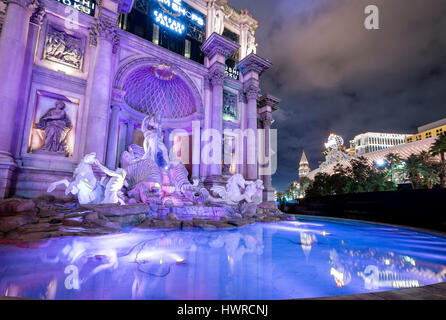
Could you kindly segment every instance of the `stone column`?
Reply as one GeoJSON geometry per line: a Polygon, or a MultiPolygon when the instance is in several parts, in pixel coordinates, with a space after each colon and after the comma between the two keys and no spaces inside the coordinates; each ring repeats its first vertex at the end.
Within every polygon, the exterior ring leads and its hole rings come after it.
{"type": "Polygon", "coordinates": [[[107,132],[108,122],[108,116],[110,105],[110,96],[112,77],[112,57],[119,39],[116,32],[117,20],[117,14],[102,7],[101,14],[97,19],[96,23],[90,27],[90,35],[91,33],[90,43],[97,46],[95,63],[92,80],[92,86],[87,125],[87,137],[85,150],[85,154],[95,152],[99,161],[104,163],[106,151],[107,135],[103,132],[107,132]]]}
{"type": "Polygon", "coordinates": [[[108,137],[107,148],[106,166],[111,169],[116,169],[116,166],[118,157],[117,152],[118,148],[119,126],[119,122],[120,112],[122,109],[122,103],[124,92],[118,89],[113,89],[113,94],[111,112],[108,137]]]}
{"type": "Polygon", "coordinates": [[[194,121],[192,127],[192,179],[199,179],[200,177],[200,173],[201,153],[201,129],[200,122],[198,121],[194,121]]]}
{"type": "Polygon", "coordinates": [[[126,142],[126,149],[133,143],[133,139],[135,128],[135,121],[134,121],[130,119],[127,122],[126,142]]]}
{"type": "Polygon", "coordinates": [[[276,169],[272,167],[272,160],[270,150],[270,141],[271,137],[270,130],[273,118],[272,117],[272,113],[278,109],[278,105],[280,100],[270,95],[263,95],[259,100],[259,114],[262,125],[265,135],[265,153],[264,157],[268,160],[268,163],[263,166],[265,167],[260,167],[260,175],[263,181],[264,186],[263,197],[263,202],[264,206],[272,207],[272,208],[276,207],[274,196],[274,191],[272,187],[272,174],[274,174],[274,169],[276,169]]]}
{"type": "Polygon", "coordinates": [[[258,177],[258,170],[257,165],[258,161],[257,144],[257,100],[259,96],[260,89],[259,88],[259,84],[257,80],[251,79],[248,83],[247,88],[245,88],[245,92],[247,100],[247,107],[246,111],[247,117],[247,125],[246,130],[247,130],[246,153],[246,178],[249,180],[256,180],[258,177]]]}
{"type": "MultiPolygon", "coordinates": [[[[221,140],[223,136],[223,121],[222,117],[223,97],[223,92],[225,76],[225,65],[226,59],[240,47],[231,41],[215,33],[213,33],[202,46],[202,50],[206,56],[207,60],[207,66],[209,69],[209,77],[212,87],[212,106],[211,127],[220,133],[221,140]]],[[[219,142],[218,147],[213,148],[217,155],[214,155],[215,163],[209,164],[209,172],[211,180],[218,180],[222,173],[222,156],[221,149],[222,141],[219,142]]]]}
{"type": "Polygon", "coordinates": [[[7,12],[2,29],[0,41],[0,68],[3,80],[0,84],[0,108],[1,112],[0,123],[0,198],[8,197],[13,172],[16,166],[11,153],[19,98],[20,94],[21,83],[25,57],[30,18],[33,11],[37,6],[37,1],[25,0],[9,0],[8,5],[7,12]]]}
{"type": "Polygon", "coordinates": [[[256,136],[257,138],[257,101],[259,90],[259,78],[262,73],[271,67],[271,63],[268,61],[254,54],[251,54],[238,63],[238,67],[243,76],[244,88],[248,103],[246,112],[247,114],[247,129],[250,131],[248,136],[254,136],[252,143],[248,141],[247,152],[247,167],[246,178],[249,180],[254,180],[258,178],[257,167],[256,136]]]}
{"type": "MultiPolygon", "coordinates": [[[[215,63],[213,66],[211,76],[210,74],[210,79],[212,86],[212,110],[211,125],[212,129],[218,131],[221,135],[221,139],[223,139],[223,88],[225,76],[224,71],[225,66],[219,63],[215,63]]],[[[216,158],[220,159],[219,163],[212,163],[210,166],[210,176],[222,176],[222,152],[221,148],[216,147],[213,151],[218,153],[216,158]]],[[[221,146],[221,143],[218,144],[221,146]]]]}
{"type": "MultiPolygon", "coordinates": [[[[208,76],[204,77],[204,85],[205,107],[203,124],[203,128],[205,132],[212,127],[212,118],[211,120],[212,112],[212,85],[208,76]]],[[[208,164],[204,161],[202,154],[200,150],[200,178],[203,182],[209,174],[209,169],[208,164]]],[[[201,151],[205,146],[206,142],[201,141],[201,151]]]]}

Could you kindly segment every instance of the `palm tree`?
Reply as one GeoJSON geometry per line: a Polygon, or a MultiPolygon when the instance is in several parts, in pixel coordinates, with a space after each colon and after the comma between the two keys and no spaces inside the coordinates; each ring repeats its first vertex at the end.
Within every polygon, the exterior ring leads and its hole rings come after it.
{"type": "Polygon", "coordinates": [[[403,164],[403,159],[397,154],[393,153],[389,153],[386,157],[387,165],[386,175],[390,177],[392,182],[398,181],[402,172],[403,164]]]}
{"type": "Polygon", "coordinates": [[[421,185],[421,177],[422,173],[421,173],[423,165],[423,156],[415,154],[411,154],[406,160],[404,169],[406,174],[408,178],[413,184],[415,189],[418,189],[421,185]]]}
{"type": "Polygon", "coordinates": [[[445,158],[446,148],[446,134],[445,132],[438,136],[438,137],[432,146],[430,150],[430,153],[434,156],[440,156],[440,183],[442,188],[446,188],[446,162],[445,158]]]}

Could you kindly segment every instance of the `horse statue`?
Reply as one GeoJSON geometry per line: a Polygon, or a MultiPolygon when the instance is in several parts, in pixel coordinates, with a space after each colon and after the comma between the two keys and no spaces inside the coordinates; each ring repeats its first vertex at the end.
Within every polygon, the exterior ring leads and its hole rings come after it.
{"type": "Polygon", "coordinates": [[[93,172],[92,165],[96,163],[96,153],[92,153],[85,155],[74,171],[73,175],[73,179],[70,183],[69,179],[65,179],[52,183],[47,190],[48,194],[54,191],[58,185],[65,185],[65,194],[67,195],[71,194],[76,195],[80,204],[98,204],[103,201],[104,191],[105,187],[102,180],[99,182],[93,172]]]}

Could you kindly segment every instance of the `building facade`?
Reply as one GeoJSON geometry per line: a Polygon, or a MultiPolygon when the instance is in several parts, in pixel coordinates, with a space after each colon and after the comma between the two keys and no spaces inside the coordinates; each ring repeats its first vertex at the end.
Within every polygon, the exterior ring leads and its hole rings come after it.
{"type": "Polygon", "coordinates": [[[255,32],[259,24],[246,10],[236,11],[225,1],[203,0],[104,0],[99,3],[89,0],[9,0],[3,18],[0,42],[0,63],[3,79],[0,85],[0,197],[15,196],[34,197],[44,194],[50,183],[72,176],[74,169],[85,154],[95,152],[99,161],[111,169],[119,166],[120,155],[133,144],[142,145],[144,138],[140,129],[143,118],[148,115],[161,118],[165,142],[176,158],[184,162],[191,178],[207,181],[219,181],[229,174],[240,173],[248,180],[263,179],[265,187],[265,201],[274,201],[270,174],[260,175],[256,154],[258,150],[256,134],[253,143],[242,143],[242,161],[230,161],[234,151],[234,130],[259,129],[268,137],[273,114],[280,100],[268,94],[262,95],[259,88],[260,75],[271,66],[270,62],[256,55],[255,32]],[[202,160],[209,129],[225,135],[222,150],[211,155],[218,160],[210,164],[202,160]]]}
{"type": "Polygon", "coordinates": [[[418,133],[414,135],[412,135],[406,138],[406,143],[409,143],[426,139],[430,139],[431,138],[436,137],[446,132],[446,118],[445,118],[432,123],[427,124],[420,127],[418,127],[418,133]]]}
{"type": "MultiPolygon", "coordinates": [[[[393,147],[384,149],[374,152],[366,153],[361,156],[367,160],[369,164],[374,165],[378,162],[386,158],[389,154],[397,154],[401,159],[406,159],[414,154],[419,154],[423,152],[429,152],[430,149],[435,142],[436,138],[431,138],[425,139],[418,141],[398,145],[393,147]]],[[[314,180],[317,174],[322,173],[331,175],[335,173],[335,170],[338,165],[349,167],[353,159],[357,159],[359,155],[354,155],[350,153],[345,149],[341,149],[331,154],[331,158],[328,158],[316,169],[310,172],[307,176],[309,179],[314,180]]],[[[439,160],[439,155],[436,159],[439,160]]]]}
{"type": "Polygon", "coordinates": [[[368,132],[356,136],[350,142],[350,149],[355,150],[355,154],[360,155],[394,147],[405,143],[407,137],[411,136],[407,134],[381,133],[368,132]]]}

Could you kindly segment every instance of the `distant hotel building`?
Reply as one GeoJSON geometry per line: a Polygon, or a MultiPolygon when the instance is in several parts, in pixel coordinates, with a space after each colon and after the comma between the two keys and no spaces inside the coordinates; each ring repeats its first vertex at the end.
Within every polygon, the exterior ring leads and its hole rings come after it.
{"type": "Polygon", "coordinates": [[[405,143],[407,138],[411,136],[407,134],[383,133],[378,133],[368,132],[356,136],[353,140],[350,141],[350,148],[356,155],[360,155],[364,154],[378,151],[394,147],[405,143]]]}
{"type": "Polygon", "coordinates": [[[406,143],[409,143],[422,140],[427,139],[438,136],[445,132],[446,132],[446,118],[430,123],[420,127],[418,127],[418,133],[414,135],[412,135],[406,138],[406,143]]]}

